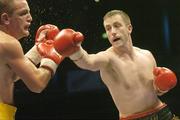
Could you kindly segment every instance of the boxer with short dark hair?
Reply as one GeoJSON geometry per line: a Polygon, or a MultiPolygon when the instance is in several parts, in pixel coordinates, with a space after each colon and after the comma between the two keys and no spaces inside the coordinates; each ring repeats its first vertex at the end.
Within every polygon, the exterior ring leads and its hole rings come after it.
{"type": "Polygon", "coordinates": [[[26,0],[0,0],[0,72],[0,120],[14,120],[16,108],[13,104],[13,95],[14,81],[20,79],[24,82],[27,87],[33,92],[40,93],[47,85],[49,81],[54,74],[58,65],[60,64],[63,59],[63,57],[55,51],[52,42],[54,38],[59,31],[59,30],[56,26],[49,24],[41,26],[38,30],[36,36],[36,44],[32,48],[26,55],[24,55],[22,47],[19,41],[20,39],[29,35],[29,31],[28,30],[30,25],[32,21],[32,18],[30,13],[30,9],[26,0]],[[34,65],[40,64],[38,68],[34,65]]]}
{"type": "Polygon", "coordinates": [[[100,52],[96,54],[89,54],[81,47],[81,43],[84,39],[82,34],[71,29],[65,29],[58,33],[55,39],[54,45],[57,52],[64,56],[69,56],[71,60],[73,60],[76,65],[83,69],[94,71],[100,71],[101,78],[109,90],[111,94],[116,106],[119,111],[120,117],[121,120],[170,120],[175,118],[165,103],[162,102],[158,97],[158,95],[161,95],[167,92],[175,86],[177,82],[177,78],[173,71],[167,68],[161,67],[157,67],[156,62],[151,52],[137,47],[133,46],[131,34],[133,28],[129,16],[124,12],[120,10],[113,10],[104,15],[104,25],[105,29],[108,39],[112,46],[106,50],[100,52]]]}

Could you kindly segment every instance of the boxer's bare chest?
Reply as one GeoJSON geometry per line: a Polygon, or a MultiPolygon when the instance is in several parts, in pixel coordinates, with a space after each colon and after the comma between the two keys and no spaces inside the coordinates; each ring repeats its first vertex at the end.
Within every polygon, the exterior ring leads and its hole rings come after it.
{"type": "Polygon", "coordinates": [[[136,55],[133,59],[129,58],[124,58],[116,56],[113,56],[113,58],[111,58],[110,62],[107,67],[103,70],[101,71],[101,75],[104,81],[119,82],[123,83],[129,86],[134,86],[133,83],[137,83],[141,82],[145,83],[151,79],[152,79],[152,69],[151,71],[152,66],[151,62],[147,57],[143,57],[140,55],[136,55]]]}

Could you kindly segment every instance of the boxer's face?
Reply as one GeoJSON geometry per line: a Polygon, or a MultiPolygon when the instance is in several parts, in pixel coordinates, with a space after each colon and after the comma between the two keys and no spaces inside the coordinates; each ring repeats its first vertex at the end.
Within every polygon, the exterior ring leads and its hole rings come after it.
{"type": "Polygon", "coordinates": [[[105,19],[104,21],[104,25],[106,32],[107,35],[110,43],[112,44],[112,46],[118,47],[124,45],[129,38],[128,38],[132,30],[130,27],[132,25],[129,25],[125,24],[124,20],[122,19],[121,15],[117,14],[115,15],[114,15],[110,17],[105,19]]]}
{"type": "Polygon", "coordinates": [[[11,33],[10,34],[16,38],[19,39],[23,37],[27,37],[29,34],[29,27],[31,23],[32,19],[32,17],[30,13],[30,9],[26,0],[14,0],[14,10],[12,14],[12,15],[9,16],[10,23],[9,26],[8,26],[11,33]]]}

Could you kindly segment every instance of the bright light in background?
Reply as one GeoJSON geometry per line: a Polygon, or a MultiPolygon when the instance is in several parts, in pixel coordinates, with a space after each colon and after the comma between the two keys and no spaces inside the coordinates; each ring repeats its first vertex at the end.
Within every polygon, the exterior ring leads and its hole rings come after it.
{"type": "Polygon", "coordinates": [[[107,39],[107,34],[106,33],[102,33],[102,37],[103,39],[107,39]]]}
{"type": "Polygon", "coordinates": [[[100,2],[100,0],[93,0],[96,2],[100,2]]]}

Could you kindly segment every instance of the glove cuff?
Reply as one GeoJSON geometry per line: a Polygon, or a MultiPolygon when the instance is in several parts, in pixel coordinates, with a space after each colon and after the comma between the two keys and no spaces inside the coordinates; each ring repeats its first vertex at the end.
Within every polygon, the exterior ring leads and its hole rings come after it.
{"type": "Polygon", "coordinates": [[[80,49],[76,52],[69,56],[69,57],[71,60],[76,61],[81,60],[79,59],[83,58],[84,55],[84,51],[80,45],[80,49]]]}
{"type": "Polygon", "coordinates": [[[153,82],[153,86],[156,92],[159,96],[163,95],[163,94],[168,92],[168,90],[162,90],[157,87],[155,83],[156,82],[153,82]]]}
{"type": "Polygon", "coordinates": [[[52,60],[47,58],[43,58],[41,61],[40,67],[42,67],[50,71],[52,76],[54,75],[58,66],[58,64],[57,64],[52,60]]]}
{"type": "Polygon", "coordinates": [[[35,44],[25,55],[32,63],[36,65],[39,64],[42,58],[37,49],[37,47],[35,44]]]}

